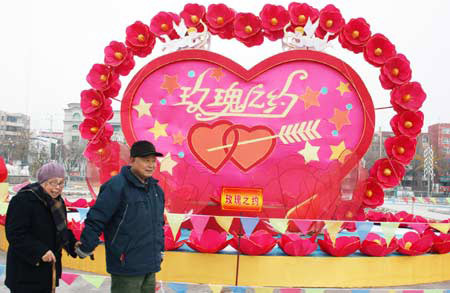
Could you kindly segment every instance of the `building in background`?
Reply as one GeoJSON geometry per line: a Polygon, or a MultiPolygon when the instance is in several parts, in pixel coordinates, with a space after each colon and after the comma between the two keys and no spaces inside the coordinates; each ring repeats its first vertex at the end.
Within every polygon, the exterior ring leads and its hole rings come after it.
{"type": "Polygon", "coordinates": [[[450,123],[440,123],[429,126],[428,129],[430,139],[430,143],[434,153],[434,161],[435,177],[434,182],[439,183],[441,191],[450,192],[450,123]]]}
{"type": "Polygon", "coordinates": [[[27,155],[29,146],[30,134],[30,117],[27,115],[19,113],[11,113],[3,111],[0,111],[0,153],[6,160],[6,161],[11,163],[15,162],[22,165],[27,163],[27,155]]]}

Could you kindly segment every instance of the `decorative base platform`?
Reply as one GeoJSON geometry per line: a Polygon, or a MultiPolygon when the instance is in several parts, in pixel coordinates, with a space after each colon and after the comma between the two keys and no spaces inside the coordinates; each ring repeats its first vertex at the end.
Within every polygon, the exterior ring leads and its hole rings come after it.
{"type": "MultiPolygon", "coordinates": [[[[430,254],[419,256],[363,257],[301,257],[279,256],[250,256],[240,255],[239,260],[239,267],[237,271],[238,256],[233,254],[210,254],[170,251],[165,253],[165,257],[162,271],[157,275],[157,279],[164,281],[229,285],[234,285],[238,273],[238,286],[305,287],[337,288],[364,287],[380,287],[410,285],[448,281],[450,277],[448,266],[450,262],[450,254],[430,254]]],[[[104,246],[99,246],[95,252],[95,261],[76,259],[63,255],[63,267],[102,274],[106,274],[104,246]]],[[[7,242],[4,235],[4,227],[0,225],[0,249],[7,250],[7,242]]]]}

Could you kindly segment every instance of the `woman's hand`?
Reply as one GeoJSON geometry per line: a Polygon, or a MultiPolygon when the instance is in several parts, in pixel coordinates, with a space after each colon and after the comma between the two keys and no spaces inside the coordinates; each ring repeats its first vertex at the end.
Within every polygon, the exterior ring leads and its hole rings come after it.
{"type": "Polygon", "coordinates": [[[41,257],[42,261],[47,262],[56,262],[56,258],[52,251],[50,250],[49,250],[41,257]]]}

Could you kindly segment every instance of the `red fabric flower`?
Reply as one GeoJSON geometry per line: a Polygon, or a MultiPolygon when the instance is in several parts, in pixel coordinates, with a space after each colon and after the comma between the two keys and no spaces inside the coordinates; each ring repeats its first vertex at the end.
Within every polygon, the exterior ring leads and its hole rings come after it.
{"type": "Polygon", "coordinates": [[[432,251],[436,253],[443,254],[449,253],[450,251],[450,234],[446,234],[440,233],[440,235],[436,235],[433,231],[431,233],[433,237],[433,242],[432,251]]]}
{"type": "Polygon", "coordinates": [[[368,207],[373,208],[383,205],[384,201],[384,193],[382,188],[378,183],[376,179],[372,177],[370,177],[364,182],[363,195],[363,204],[368,207]]]}
{"type": "Polygon", "coordinates": [[[426,95],[421,86],[419,82],[410,82],[394,88],[391,92],[391,103],[396,111],[399,112],[407,110],[414,111],[418,111],[421,107],[426,97],[426,95]]]}
{"type": "Polygon", "coordinates": [[[106,99],[107,98],[113,98],[118,96],[121,86],[121,84],[120,79],[116,79],[110,86],[109,88],[103,91],[102,92],[106,99]]]}
{"type": "Polygon", "coordinates": [[[96,137],[96,139],[100,139],[100,137],[108,138],[112,136],[113,132],[113,128],[110,124],[106,123],[103,125],[102,121],[98,119],[86,118],[80,125],[79,127],[82,138],[89,140],[95,139],[93,138],[96,137]]]}
{"type": "Polygon", "coordinates": [[[370,170],[370,176],[376,178],[381,185],[386,188],[390,188],[398,185],[401,180],[405,174],[405,169],[403,165],[396,161],[385,158],[376,161],[370,170]]]}
{"type": "Polygon", "coordinates": [[[120,173],[120,165],[119,161],[114,161],[104,164],[102,164],[100,168],[100,183],[103,184],[108,181],[111,177],[115,176],[120,173]]]}
{"type": "Polygon", "coordinates": [[[89,73],[87,76],[87,80],[90,85],[95,89],[102,91],[108,89],[115,81],[118,77],[118,75],[113,72],[111,67],[107,66],[103,64],[94,64],[89,73]]]}
{"type": "Polygon", "coordinates": [[[230,243],[232,247],[244,254],[251,255],[263,255],[271,251],[276,244],[277,240],[273,238],[269,232],[262,230],[258,230],[249,237],[245,235],[238,239],[237,235],[232,239],[230,243]]]}
{"type": "Polygon", "coordinates": [[[179,37],[174,28],[174,23],[179,24],[180,20],[180,18],[176,14],[165,12],[160,12],[152,18],[150,26],[150,31],[154,34],[159,37],[163,35],[167,35],[170,39],[174,39],[179,38],[179,37]]]}
{"type": "Polygon", "coordinates": [[[209,30],[212,34],[218,35],[222,38],[229,39],[233,38],[234,34],[233,24],[235,16],[235,11],[224,4],[212,4],[208,6],[208,10],[206,15],[206,19],[209,30]]]}
{"type": "Polygon", "coordinates": [[[405,211],[401,211],[394,214],[393,221],[396,222],[400,222],[400,223],[404,222],[409,223],[414,222],[414,215],[410,214],[405,211]]]}
{"type": "Polygon", "coordinates": [[[385,142],[385,147],[388,157],[392,158],[405,165],[409,164],[414,157],[416,150],[416,139],[414,139],[404,135],[399,135],[401,136],[389,137],[385,142]]]}
{"type": "Polygon", "coordinates": [[[114,67],[116,67],[123,63],[126,58],[128,54],[128,51],[126,47],[122,42],[112,41],[104,50],[105,55],[104,60],[105,64],[114,67]]]}
{"type": "Polygon", "coordinates": [[[205,229],[200,238],[194,229],[191,232],[190,239],[186,243],[188,246],[197,251],[204,253],[215,253],[223,249],[229,244],[229,240],[227,240],[227,232],[224,231],[220,232],[216,230],[212,229],[205,229]]]}
{"type": "Polygon", "coordinates": [[[395,47],[384,35],[380,34],[375,34],[370,38],[365,47],[364,52],[364,57],[366,61],[373,65],[377,67],[381,67],[388,59],[396,55],[395,47]]]}
{"type": "Polygon", "coordinates": [[[236,38],[243,43],[248,47],[250,47],[262,44],[264,39],[261,20],[258,17],[251,13],[238,13],[235,18],[234,23],[234,30],[236,38]]]}
{"type": "Polygon", "coordinates": [[[202,32],[204,31],[204,27],[200,21],[200,20],[204,21],[205,19],[205,14],[206,10],[204,6],[197,4],[186,4],[183,10],[180,14],[180,15],[183,19],[185,24],[187,28],[193,27],[197,29],[197,31],[202,32]]]}
{"type": "Polygon", "coordinates": [[[72,220],[67,223],[67,227],[72,231],[76,239],[79,241],[80,239],[81,234],[84,228],[84,222],[82,223],[78,221],[76,221],[72,219],[72,220]]]}
{"type": "Polygon", "coordinates": [[[120,150],[120,146],[118,142],[111,142],[103,143],[104,140],[100,140],[102,141],[98,143],[89,143],[86,148],[84,152],[85,157],[91,162],[95,164],[103,163],[110,160],[111,158],[114,160],[119,158],[120,150]]]}
{"type": "Polygon", "coordinates": [[[306,256],[311,254],[317,249],[318,245],[315,241],[316,240],[316,236],[309,238],[303,238],[296,234],[291,233],[287,233],[282,235],[278,243],[279,247],[288,255],[293,256],[306,256]]]}
{"type": "Polygon", "coordinates": [[[375,233],[371,232],[367,236],[361,245],[360,251],[366,255],[373,256],[377,256],[379,257],[388,255],[394,252],[398,247],[397,240],[395,237],[391,239],[389,246],[387,245],[386,240],[382,237],[375,233]]]}
{"type": "Polygon", "coordinates": [[[5,182],[8,176],[8,171],[6,167],[6,165],[4,161],[3,157],[0,156],[0,182],[5,182]]]}
{"type": "Polygon", "coordinates": [[[329,40],[336,38],[341,30],[345,24],[345,21],[342,16],[339,9],[337,9],[333,4],[329,4],[320,11],[320,16],[319,25],[316,31],[316,36],[321,37],[319,38],[324,38],[327,32],[333,34],[329,38],[329,40]]]}
{"type": "Polygon", "coordinates": [[[304,28],[309,18],[313,24],[314,23],[315,23],[319,17],[319,10],[310,6],[309,4],[303,3],[302,4],[293,2],[291,3],[290,3],[288,7],[288,11],[290,19],[292,26],[292,30],[299,26],[304,28]]]}
{"type": "Polygon", "coordinates": [[[424,116],[421,111],[415,112],[409,111],[405,111],[398,114],[393,117],[390,122],[391,127],[393,131],[397,136],[401,135],[405,135],[409,137],[414,138],[420,134],[423,123],[424,116]]]}
{"type": "Polygon", "coordinates": [[[0,225],[3,225],[4,227],[6,220],[6,214],[4,215],[0,215],[0,225]]]}
{"type": "Polygon", "coordinates": [[[181,233],[181,230],[179,230],[175,238],[176,239],[174,239],[172,231],[169,225],[165,225],[164,227],[164,231],[165,237],[164,236],[165,244],[165,250],[168,251],[175,250],[181,247],[184,243],[184,241],[178,241],[180,237],[181,233]]]}
{"type": "Polygon", "coordinates": [[[347,49],[355,53],[359,53],[363,51],[365,46],[371,35],[370,26],[363,18],[359,18],[355,19],[352,19],[344,26],[339,35],[339,40],[342,46],[347,49]]]}
{"type": "Polygon", "coordinates": [[[126,44],[129,49],[136,55],[140,57],[145,57],[149,55],[152,51],[154,47],[156,38],[152,32],[150,32],[150,28],[145,24],[137,20],[133,25],[128,26],[126,30],[126,44]]]}
{"type": "Polygon", "coordinates": [[[104,103],[105,99],[104,95],[100,92],[96,90],[92,89],[88,90],[85,90],[81,92],[81,100],[80,105],[84,116],[88,116],[100,110],[104,103]]]}
{"type": "Polygon", "coordinates": [[[424,254],[430,251],[432,247],[433,243],[433,236],[427,233],[422,235],[414,232],[407,232],[398,242],[399,247],[398,248],[398,252],[405,255],[410,255],[412,256],[424,254]]]}
{"type": "Polygon", "coordinates": [[[262,22],[262,25],[264,29],[264,35],[270,40],[274,41],[283,37],[284,33],[283,29],[289,22],[289,15],[287,10],[282,6],[272,5],[267,3],[263,8],[259,15],[262,22]]]}
{"type": "Polygon", "coordinates": [[[115,72],[119,74],[120,75],[125,76],[129,74],[134,67],[135,65],[134,57],[132,52],[129,52],[124,60],[120,65],[115,68],[115,72]]]}
{"type": "Polygon", "coordinates": [[[381,73],[379,78],[383,88],[388,89],[392,89],[396,86],[401,85],[405,83],[410,81],[412,73],[409,60],[402,54],[399,54],[387,60],[381,69],[381,73]]]}
{"type": "Polygon", "coordinates": [[[332,241],[328,233],[326,233],[323,240],[319,238],[318,243],[321,250],[330,255],[338,257],[342,257],[347,256],[356,252],[360,247],[360,241],[359,237],[355,236],[343,236],[336,238],[335,244],[333,245],[332,241]]]}

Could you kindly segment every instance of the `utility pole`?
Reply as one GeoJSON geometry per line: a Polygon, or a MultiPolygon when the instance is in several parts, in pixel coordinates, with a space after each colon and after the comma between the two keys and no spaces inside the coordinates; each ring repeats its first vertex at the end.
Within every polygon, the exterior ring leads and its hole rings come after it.
{"type": "Polygon", "coordinates": [[[432,190],[433,181],[434,177],[434,172],[433,165],[434,167],[433,156],[433,151],[430,144],[424,150],[424,178],[427,179],[427,184],[428,188],[427,189],[427,194],[429,198],[432,190]]]}

